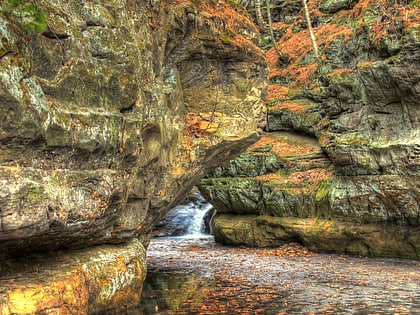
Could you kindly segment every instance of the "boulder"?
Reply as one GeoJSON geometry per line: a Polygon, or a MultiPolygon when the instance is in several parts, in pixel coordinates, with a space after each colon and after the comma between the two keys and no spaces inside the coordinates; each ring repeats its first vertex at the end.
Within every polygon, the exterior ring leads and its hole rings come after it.
{"type": "Polygon", "coordinates": [[[32,254],[12,258],[1,264],[0,310],[3,315],[16,314],[79,314],[98,313],[106,311],[110,312],[124,308],[134,308],[139,305],[142,289],[142,284],[146,276],[146,253],[144,248],[138,240],[134,239],[127,244],[117,245],[103,245],[80,250],[64,251],[56,251],[48,255],[32,254]]]}
{"type": "Polygon", "coordinates": [[[331,13],[329,14],[335,13],[341,10],[345,10],[352,9],[357,2],[359,2],[356,0],[323,0],[325,1],[320,1],[319,6],[320,11],[326,13],[331,13]]]}
{"type": "Polygon", "coordinates": [[[51,250],[61,247],[84,247],[101,243],[124,242],[149,232],[153,223],[185,195],[204,173],[231,158],[258,139],[259,122],[264,112],[260,96],[266,82],[265,62],[262,51],[251,41],[257,38],[257,29],[229,7],[217,3],[202,4],[186,3],[175,5],[165,1],[125,5],[111,1],[105,5],[74,2],[43,1],[40,5],[48,16],[48,32],[30,34],[27,44],[20,41],[27,35],[12,18],[2,20],[3,49],[11,52],[2,57],[0,91],[3,96],[1,106],[3,121],[1,132],[1,212],[0,249],[5,250],[51,250]],[[228,25],[231,29],[229,44],[221,40],[228,25]],[[233,15],[229,22],[221,13],[233,15]],[[210,16],[209,9],[218,12],[210,16]]]}
{"type": "Polygon", "coordinates": [[[229,245],[259,247],[275,247],[290,243],[297,243],[305,246],[311,250],[319,252],[367,256],[373,257],[378,256],[419,260],[420,227],[398,226],[394,224],[360,224],[352,222],[344,222],[337,220],[325,220],[313,218],[282,217],[220,214],[215,217],[213,222],[216,241],[229,245]]]}

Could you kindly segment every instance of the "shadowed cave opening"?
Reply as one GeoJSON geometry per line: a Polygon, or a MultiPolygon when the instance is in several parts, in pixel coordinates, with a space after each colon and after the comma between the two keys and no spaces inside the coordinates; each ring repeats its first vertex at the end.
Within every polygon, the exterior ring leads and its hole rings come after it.
{"type": "Polygon", "coordinates": [[[190,238],[207,236],[207,237],[211,235],[211,219],[214,213],[214,207],[200,194],[198,190],[193,190],[183,202],[175,207],[168,211],[164,218],[157,223],[152,233],[152,237],[190,237],[190,238]]]}

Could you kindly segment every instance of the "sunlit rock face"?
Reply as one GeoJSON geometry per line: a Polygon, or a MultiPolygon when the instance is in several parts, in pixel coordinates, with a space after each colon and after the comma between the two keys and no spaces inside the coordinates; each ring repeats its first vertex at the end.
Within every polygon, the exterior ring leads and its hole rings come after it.
{"type": "Polygon", "coordinates": [[[5,315],[14,314],[78,314],[99,313],[108,311],[112,313],[116,308],[125,310],[135,308],[139,303],[142,290],[142,284],[146,276],[146,253],[143,246],[136,238],[127,244],[121,245],[102,245],[79,250],[67,251],[55,251],[48,255],[32,254],[12,258],[2,262],[0,269],[2,279],[0,290],[0,312],[5,315]]]}
{"type": "Polygon", "coordinates": [[[380,9],[375,1],[321,1],[318,8],[310,4],[310,12],[320,52],[320,62],[315,59],[307,28],[298,17],[303,15],[302,7],[285,5],[272,11],[276,21],[280,21],[277,31],[283,35],[278,44],[291,61],[280,66],[274,49],[267,50],[270,83],[267,96],[268,114],[267,134],[244,154],[224,168],[217,169],[209,178],[202,181],[200,187],[204,195],[220,212],[214,223],[215,234],[222,242],[255,246],[273,246],[292,241],[302,243],[314,250],[372,256],[401,257],[420,260],[420,210],[419,206],[420,136],[419,132],[420,68],[420,54],[415,1],[393,5],[380,9]]]}
{"type": "Polygon", "coordinates": [[[265,109],[260,99],[268,81],[264,53],[253,43],[258,40],[258,32],[253,24],[223,1],[46,1],[36,1],[47,15],[47,29],[42,34],[23,30],[20,18],[12,14],[7,17],[0,15],[0,221],[0,256],[21,255],[27,252],[85,248],[100,244],[124,244],[138,238],[145,246],[153,225],[191,189],[205,173],[239,154],[257,139],[265,123],[265,109]]]}

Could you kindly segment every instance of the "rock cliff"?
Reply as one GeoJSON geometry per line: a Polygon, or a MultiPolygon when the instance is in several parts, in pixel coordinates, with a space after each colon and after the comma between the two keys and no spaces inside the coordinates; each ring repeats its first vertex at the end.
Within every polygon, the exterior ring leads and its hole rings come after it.
{"type": "Polygon", "coordinates": [[[145,273],[145,247],[154,224],[190,190],[204,174],[239,154],[257,140],[265,122],[265,107],[261,101],[261,95],[267,84],[266,60],[262,51],[255,43],[258,39],[258,31],[250,20],[240,15],[224,1],[136,1],[126,0],[80,1],[42,0],[35,3],[46,14],[45,30],[39,33],[27,30],[24,24],[30,13],[22,6],[9,10],[4,2],[0,16],[0,250],[0,313],[6,314],[47,313],[74,314],[76,304],[81,313],[94,312],[137,303],[145,273]]]}
{"type": "Polygon", "coordinates": [[[268,117],[267,134],[245,153],[201,182],[200,189],[207,199],[213,203],[219,214],[214,221],[215,235],[221,242],[254,246],[274,246],[289,242],[299,242],[313,250],[371,256],[401,257],[411,259],[420,259],[420,218],[419,199],[420,139],[419,135],[420,63],[419,18],[416,1],[398,2],[361,0],[357,1],[309,1],[309,10],[321,60],[317,60],[312,47],[300,1],[286,1],[272,12],[276,22],[274,28],[279,39],[278,46],[289,59],[287,64],[281,61],[272,47],[267,52],[270,82],[267,95],[268,117]]]}

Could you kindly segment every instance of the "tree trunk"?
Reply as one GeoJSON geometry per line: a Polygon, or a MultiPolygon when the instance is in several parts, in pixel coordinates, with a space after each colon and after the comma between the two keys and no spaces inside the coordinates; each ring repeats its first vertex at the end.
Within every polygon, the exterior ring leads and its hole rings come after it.
{"type": "Polygon", "coordinates": [[[266,29],[268,27],[264,20],[262,16],[261,7],[261,1],[259,0],[255,0],[255,9],[256,13],[257,23],[262,29],[266,29]]]}
{"type": "Polygon", "coordinates": [[[313,50],[315,57],[319,63],[321,60],[319,54],[318,48],[315,37],[313,31],[310,18],[309,12],[306,0],[302,0],[307,26],[309,33],[310,39],[312,44],[313,50]]]}
{"type": "MultiPolygon", "coordinates": [[[[270,34],[271,39],[274,47],[276,51],[279,56],[280,60],[283,64],[287,64],[288,62],[288,57],[284,54],[282,52],[277,44],[277,42],[275,38],[273,29],[272,24],[271,12],[270,5],[270,0],[266,0],[267,6],[267,10],[268,26],[270,34]]],[[[256,3],[261,1],[257,0],[256,3]]]]}

